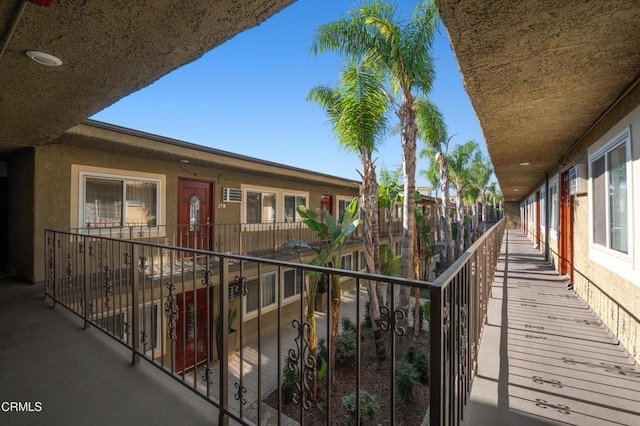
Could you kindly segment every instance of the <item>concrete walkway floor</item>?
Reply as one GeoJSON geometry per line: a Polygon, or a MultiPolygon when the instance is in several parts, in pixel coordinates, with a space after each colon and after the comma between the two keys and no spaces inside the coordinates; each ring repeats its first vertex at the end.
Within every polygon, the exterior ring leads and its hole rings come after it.
{"type": "Polygon", "coordinates": [[[145,362],[133,367],[128,361],[130,352],[96,329],[83,330],[81,320],[61,307],[51,308],[50,302],[44,302],[42,285],[21,284],[9,278],[1,278],[0,283],[0,425],[211,425],[217,423],[217,410],[213,406],[166,375],[159,374],[156,368],[145,362]]]}
{"type": "Polygon", "coordinates": [[[544,257],[521,232],[512,229],[505,238],[489,305],[488,322],[484,330],[479,353],[478,373],[474,381],[465,425],[537,425],[558,424],[587,425],[640,425],[640,368],[584,301],[566,286],[552,266],[544,261],[544,257]]]}

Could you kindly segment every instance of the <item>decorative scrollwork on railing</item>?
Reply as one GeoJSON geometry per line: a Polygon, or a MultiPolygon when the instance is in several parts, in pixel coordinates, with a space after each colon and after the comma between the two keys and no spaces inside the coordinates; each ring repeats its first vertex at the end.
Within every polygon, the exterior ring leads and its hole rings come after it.
{"type": "Polygon", "coordinates": [[[70,289],[71,288],[73,287],[73,275],[72,258],[71,254],[67,254],[67,265],[66,269],[67,281],[67,285],[70,289]]]}
{"type": "Polygon", "coordinates": [[[203,275],[203,279],[201,281],[202,285],[206,287],[212,287],[214,284],[211,279],[211,277],[213,273],[211,270],[201,269],[201,274],[203,275]]]}
{"type": "Polygon", "coordinates": [[[143,331],[140,331],[140,342],[143,346],[143,350],[146,352],[147,351],[147,347],[149,344],[149,338],[148,334],[145,330],[141,330],[143,331]]]}
{"type": "Polygon", "coordinates": [[[311,397],[311,385],[316,379],[316,359],[310,352],[310,339],[311,325],[306,322],[302,323],[295,318],[292,322],[293,327],[298,330],[298,335],[295,339],[296,344],[296,348],[289,349],[288,354],[287,368],[296,374],[296,389],[293,394],[293,400],[296,404],[300,403],[305,410],[309,410],[312,406],[311,397]]]}
{"type": "Polygon", "coordinates": [[[177,340],[177,336],[175,332],[176,328],[176,324],[178,319],[178,307],[174,293],[176,287],[172,282],[165,284],[169,292],[167,296],[167,300],[165,303],[165,317],[168,318],[168,329],[167,336],[170,340],[175,341],[177,340]]]}
{"type": "Polygon", "coordinates": [[[201,377],[204,382],[209,384],[209,385],[213,384],[213,379],[212,377],[213,373],[213,369],[207,366],[208,365],[203,365],[202,368],[203,375],[201,377]]]}
{"type": "Polygon", "coordinates": [[[237,390],[237,391],[234,395],[234,397],[238,402],[239,400],[242,405],[246,405],[247,401],[244,397],[243,395],[247,393],[247,388],[243,386],[240,386],[239,382],[234,382],[234,386],[237,390]]]}
{"type": "Polygon", "coordinates": [[[235,283],[239,286],[240,290],[240,293],[244,296],[246,296],[248,292],[247,285],[247,281],[245,277],[235,276],[235,283]]]}
{"type": "Polygon", "coordinates": [[[110,300],[112,289],[111,271],[109,266],[104,266],[104,279],[103,288],[105,292],[105,306],[108,310],[111,307],[110,300]]]}
{"type": "Polygon", "coordinates": [[[397,309],[392,312],[388,306],[382,306],[380,309],[381,318],[386,318],[381,321],[380,326],[382,330],[387,331],[393,329],[394,333],[398,336],[403,336],[406,332],[405,328],[399,325],[402,319],[404,319],[405,315],[404,311],[400,309],[397,309]]]}
{"type": "Polygon", "coordinates": [[[89,254],[90,256],[94,256],[95,254],[95,247],[93,246],[89,246],[89,254]]]}
{"type": "Polygon", "coordinates": [[[91,316],[93,316],[95,313],[95,306],[93,302],[90,302],[89,305],[89,311],[91,316]]]}
{"type": "Polygon", "coordinates": [[[49,250],[49,260],[48,265],[49,271],[49,277],[47,285],[50,293],[53,289],[53,288],[55,281],[55,260],[54,251],[51,247],[49,250]]]}
{"type": "Polygon", "coordinates": [[[127,266],[129,266],[130,262],[130,254],[127,252],[125,252],[124,255],[124,264],[127,266]]]}
{"type": "Polygon", "coordinates": [[[124,332],[128,337],[131,333],[131,326],[129,322],[124,322],[124,332]]]}
{"type": "Polygon", "coordinates": [[[476,262],[474,259],[471,263],[471,275],[474,276],[476,275],[476,262]]]}
{"type": "Polygon", "coordinates": [[[147,259],[145,256],[141,256],[139,257],[138,266],[141,271],[146,271],[146,270],[148,267],[147,263],[147,259]]]}
{"type": "Polygon", "coordinates": [[[444,307],[443,312],[443,322],[444,328],[448,330],[449,327],[451,323],[450,312],[450,305],[448,301],[447,302],[444,307]]]}
{"type": "Polygon", "coordinates": [[[84,243],[80,243],[78,247],[79,253],[84,254],[85,252],[85,247],[84,243]]]}
{"type": "Polygon", "coordinates": [[[462,306],[460,309],[461,324],[460,335],[459,337],[460,341],[460,353],[462,354],[461,371],[461,376],[466,376],[467,372],[468,363],[467,362],[467,349],[468,329],[467,310],[467,306],[462,306]]]}

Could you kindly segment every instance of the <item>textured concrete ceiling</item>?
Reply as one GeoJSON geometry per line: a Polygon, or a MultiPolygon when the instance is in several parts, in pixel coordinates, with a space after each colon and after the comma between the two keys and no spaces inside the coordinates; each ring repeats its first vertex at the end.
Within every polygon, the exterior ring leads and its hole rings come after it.
{"type": "Polygon", "coordinates": [[[561,165],[565,153],[640,75],[640,2],[636,0],[530,0],[508,1],[466,0],[436,0],[458,62],[466,88],[480,122],[500,185],[507,201],[518,201],[542,181],[544,172],[552,172],[561,165]]]}
{"type": "MultiPolygon", "coordinates": [[[[198,58],[238,33],[260,23],[295,0],[195,0],[183,1],[161,0],[93,0],[54,0],[49,8],[27,3],[0,61],[0,151],[23,145],[38,145],[46,143],[81,121],[127,95],[146,86],[171,71],[198,58]],[[25,56],[27,50],[36,50],[55,55],[63,61],[63,66],[53,68],[40,65],[25,56]]],[[[0,43],[4,42],[23,2],[19,0],[2,0],[0,4],[0,43]]]]}

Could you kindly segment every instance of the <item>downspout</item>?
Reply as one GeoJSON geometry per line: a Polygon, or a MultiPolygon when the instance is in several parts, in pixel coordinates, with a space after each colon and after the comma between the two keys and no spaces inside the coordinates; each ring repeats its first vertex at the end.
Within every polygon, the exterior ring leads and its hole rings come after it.
{"type": "Polygon", "coordinates": [[[0,59],[1,59],[15,31],[23,13],[26,8],[27,4],[27,0],[23,0],[16,15],[13,20],[9,29],[3,40],[0,46],[0,59]]]}
{"type": "Polygon", "coordinates": [[[549,263],[549,217],[550,207],[549,184],[549,176],[548,172],[545,172],[545,206],[544,210],[545,220],[545,262],[549,263]]]}

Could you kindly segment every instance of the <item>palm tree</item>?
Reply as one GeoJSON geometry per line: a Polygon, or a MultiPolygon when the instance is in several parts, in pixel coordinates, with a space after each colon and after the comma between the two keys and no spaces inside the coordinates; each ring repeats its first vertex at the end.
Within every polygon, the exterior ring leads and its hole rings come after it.
{"type": "Polygon", "coordinates": [[[421,140],[425,143],[425,147],[421,152],[421,156],[430,159],[433,168],[437,170],[438,175],[437,180],[440,186],[441,204],[440,220],[442,225],[443,244],[442,261],[444,269],[453,263],[453,257],[454,249],[451,234],[451,224],[449,212],[449,191],[450,187],[448,157],[448,149],[450,141],[453,136],[448,137],[446,127],[442,114],[435,105],[426,99],[420,98],[417,102],[417,115],[418,133],[421,140]]]}
{"type": "Polygon", "coordinates": [[[478,150],[475,155],[471,165],[472,185],[478,190],[481,201],[481,206],[482,212],[478,211],[478,216],[481,215],[483,227],[482,232],[486,232],[487,212],[487,192],[490,179],[493,172],[493,168],[490,159],[484,156],[480,150],[478,150]]]}
{"type": "Polygon", "coordinates": [[[449,155],[449,172],[450,178],[456,190],[456,219],[457,223],[455,241],[455,257],[458,258],[461,254],[463,250],[462,245],[464,241],[464,207],[463,202],[464,196],[464,192],[471,184],[472,179],[470,167],[476,151],[480,148],[475,141],[471,140],[463,144],[455,147],[449,155]]]}
{"type": "Polygon", "coordinates": [[[439,19],[437,8],[431,0],[427,0],[417,5],[411,20],[405,24],[396,16],[396,6],[380,2],[366,3],[358,10],[350,12],[350,16],[319,27],[312,42],[312,52],[316,54],[331,51],[345,55],[349,58],[360,58],[368,54],[373,58],[388,82],[387,100],[400,121],[404,179],[403,230],[401,276],[414,279],[414,272],[412,267],[415,233],[415,174],[417,129],[414,97],[416,93],[426,94],[430,92],[435,75],[431,50],[439,19]]]}
{"type": "MultiPolygon", "coordinates": [[[[324,86],[316,86],[310,92],[307,99],[318,103],[324,110],[330,119],[333,129],[342,147],[359,154],[363,166],[361,190],[362,204],[361,208],[364,214],[364,251],[368,272],[380,274],[379,228],[378,217],[378,190],[375,166],[372,156],[386,132],[388,104],[383,89],[382,75],[370,60],[370,56],[366,55],[362,61],[351,61],[346,64],[341,72],[339,85],[335,88],[324,86]]],[[[370,302],[370,308],[378,360],[385,360],[385,349],[380,326],[380,306],[375,282],[369,280],[367,285],[370,302]]],[[[332,312],[333,318],[331,334],[331,345],[330,368],[334,367],[336,344],[339,325],[339,300],[332,300],[332,306],[337,306],[336,312],[332,312]]]]}
{"type": "Polygon", "coordinates": [[[488,185],[487,192],[487,201],[492,203],[492,219],[497,219],[497,206],[500,193],[500,190],[497,185],[497,182],[493,181],[488,185]]]}
{"type": "Polygon", "coordinates": [[[386,212],[386,216],[389,218],[388,225],[388,247],[391,248],[393,241],[393,231],[391,219],[393,209],[402,199],[403,188],[399,181],[402,172],[402,168],[400,165],[395,172],[392,172],[383,167],[379,174],[378,190],[379,204],[380,208],[386,212]]]}
{"type": "MultiPolygon", "coordinates": [[[[438,164],[434,161],[429,161],[429,167],[425,170],[421,171],[422,176],[425,177],[433,189],[434,190],[435,200],[434,223],[436,227],[436,242],[441,242],[442,238],[440,229],[440,217],[438,212],[440,212],[440,202],[438,196],[440,188],[439,175],[438,164]]],[[[424,150],[420,154],[423,158],[425,155],[424,150]]]]}

